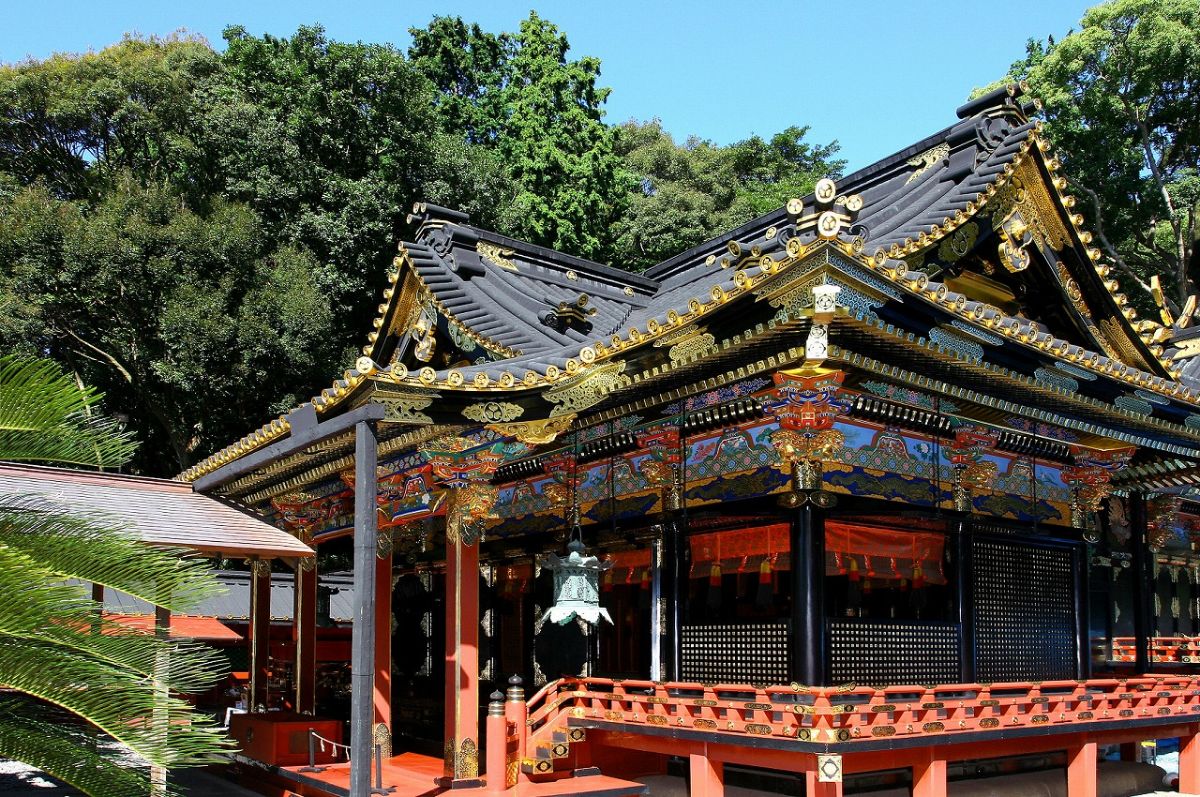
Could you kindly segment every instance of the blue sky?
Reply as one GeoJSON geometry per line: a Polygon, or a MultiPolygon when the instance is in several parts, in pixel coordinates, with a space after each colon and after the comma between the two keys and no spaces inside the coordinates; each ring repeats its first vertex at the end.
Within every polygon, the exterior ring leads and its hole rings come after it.
{"type": "Polygon", "coordinates": [[[898,0],[755,2],[665,2],[618,0],[449,2],[404,0],[355,2],[189,0],[59,0],[51,4],[20,0],[0,0],[0,62],[101,48],[120,39],[126,31],[163,35],[181,28],[202,34],[219,47],[224,26],[239,23],[255,34],[289,35],[300,24],[322,23],[334,39],[408,44],[408,27],[425,25],[434,14],[458,15],[491,31],[513,30],[532,8],[567,32],[574,55],[595,55],[603,61],[602,84],[614,88],[607,107],[608,122],[658,117],[678,141],[692,134],[727,144],[756,133],[765,137],[791,124],[810,125],[812,141],[838,140],[851,169],[868,164],[954,121],[954,110],[974,87],[996,80],[1022,52],[1026,38],[1066,34],[1092,3],[1063,0],[1008,0],[998,3],[898,0]]]}

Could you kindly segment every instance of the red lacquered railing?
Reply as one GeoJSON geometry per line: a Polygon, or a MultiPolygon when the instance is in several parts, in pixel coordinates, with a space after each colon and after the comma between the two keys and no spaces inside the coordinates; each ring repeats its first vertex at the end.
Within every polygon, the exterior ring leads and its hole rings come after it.
{"type": "MultiPolygon", "coordinates": [[[[1200,637],[1153,637],[1148,640],[1149,644],[1149,661],[1153,663],[1178,663],[1182,664],[1200,662],[1200,637]]],[[[1133,663],[1136,659],[1136,640],[1130,636],[1112,639],[1110,661],[1133,663]]]]}
{"type": "Polygon", "coordinates": [[[801,686],[756,687],[736,684],[711,685],[594,678],[566,679],[550,683],[529,701],[527,725],[531,738],[541,739],[566,717],[619,723],[631,730],[642,725],[697,730],[742,737],[765,736],[804,741],[853,744],[856,740],[989,732],[1021,727],[1062,726],[1135,720],[1200,721],[1200,679],[1186,676],[1150,676],[1141,678],[1018,683],[915,686],[806,688],[801,686]]]}

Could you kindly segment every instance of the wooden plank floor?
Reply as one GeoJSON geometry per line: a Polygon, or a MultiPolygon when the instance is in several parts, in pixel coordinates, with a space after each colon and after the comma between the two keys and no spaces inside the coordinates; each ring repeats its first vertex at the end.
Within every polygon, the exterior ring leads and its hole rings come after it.
{"type": "MultiPolygon", "coordinates": [[[[414,753],[406,753],[384,761],[381,781],[384,787],[394,789],[390,793],[391,797],[428,797],[444,792],[438,783],[442,775],[442,760],[414,753]]],[[[631,797],[645,793],[645,787],[637,783],[602,775],[590,775],[538,783],[521,783],[515,789],[505,792],[506,797],[566,797],[570,795],[591,795],[595,797],[631,797]]],[[[304,793],[323,792],[331,797],[342,797],[348,793],[350,772],[348,763],[328,765],[322,772],[302,772],[300,767],[282,768],[305,784],[304,793]]],[[[486,787],[470,789],[455,789],[453,795],[483,794],[486,787]]]]}
{"type": "Polygon", "coordinates": [[[594,797],[629,797],[646,794],[646,787],[638,783],[603,775],[589,775],[589,776],[565,778],[561,780],[537,783],[521,783],[512,791],[504,793],[518,797],[564,797],[568,795],[590,795],[594,797]]]}
{"type": "MultiPolygon", "coordinates": [[[[382,769],[382,783],[385,788],[392,788],[391,797],[421,797],[438,794],[443,790],[437,785],[442,773],[442,760],[413,753],[405,753],[384,761],[382,769]]],[[[350,778],[350,763],[340,763],[326,766],[321,772],[303,772],[301,767],[287,767],[283,769],[300,777],[310,784],[318,783],[332,787],[328,794],[339,797],[348,793],[350,778]]]]}

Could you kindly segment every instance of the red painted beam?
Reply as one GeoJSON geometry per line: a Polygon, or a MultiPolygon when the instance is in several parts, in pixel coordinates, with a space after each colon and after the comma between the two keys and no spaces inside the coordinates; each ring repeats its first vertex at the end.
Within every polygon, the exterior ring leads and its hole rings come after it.
{"type": "Polygon", "coordinates": [[[1200,793],[1200,725],[1192,725],[1187,734],[1181,734],[1181,745],[1179,763],[1179,781],[1178,788],[1181,793],[1188,794],[1200,793]]]}

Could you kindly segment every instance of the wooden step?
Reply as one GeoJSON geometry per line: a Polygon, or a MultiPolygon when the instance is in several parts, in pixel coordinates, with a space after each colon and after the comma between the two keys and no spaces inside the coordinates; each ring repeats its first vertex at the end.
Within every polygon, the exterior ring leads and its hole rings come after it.
{"type": "Polygon", "coordinates": [[[564,759],[570,756],[570,743],[566,741],[551,741],[538,743],[535,748],[535,758],[542,760],[564,759]]]}
{"type": "Polygon", "coordinates": [[[578,743],[586,740],[586,730],[583,728],[556,728],[552,734],[552,738],[555,742],[578,743]]]}
{"type": "Polygon", "coordinates": [[[521,771],[528,776],[553,774],[555,772],[553,759],[539,759],[524,758],[521,762],[521,771]]]}

